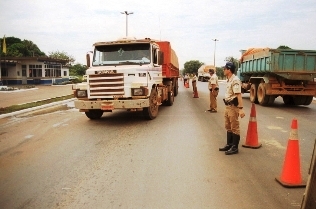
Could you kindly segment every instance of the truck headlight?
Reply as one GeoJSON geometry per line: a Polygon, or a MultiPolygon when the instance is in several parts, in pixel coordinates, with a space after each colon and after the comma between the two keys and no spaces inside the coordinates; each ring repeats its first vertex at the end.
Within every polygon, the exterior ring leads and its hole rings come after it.
{"type": "Polygon", "coordinates": [[[134,88],[136,89],[132,89],[132,95],[135,96],[140,96],[144,95],[144,93],[143,88],[134,88]]]}
{"type": "Polygon", "coordinates": [[[77,90],[77,97],[79,98],[83,97],[87,97],[87,91],[85,90],[77,90]]]}

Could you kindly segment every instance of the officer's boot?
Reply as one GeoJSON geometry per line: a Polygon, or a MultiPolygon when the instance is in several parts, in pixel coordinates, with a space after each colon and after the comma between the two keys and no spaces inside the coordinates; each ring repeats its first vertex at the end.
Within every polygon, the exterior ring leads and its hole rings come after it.
{"type": "Polygon", "coordinates": [[[232,134],[233,136],[233,144],[229,150],[224,153],[227,155],[237,154],[238,152],[238,147],[240,139],[240,135],[232,134]]]}
{"type": "Polygon", "coordinates": [[[231,132],[227,132],[227,143],[224,147],[220,148],[219,147],[219,151],[227,151],[232,147],[233,143],[233,133],[231,132]]]}

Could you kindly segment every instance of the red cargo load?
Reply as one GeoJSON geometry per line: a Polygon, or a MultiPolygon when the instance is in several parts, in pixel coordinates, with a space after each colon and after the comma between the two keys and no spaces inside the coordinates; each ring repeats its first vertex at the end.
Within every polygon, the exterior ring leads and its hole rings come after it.
{"type": "Polygon", "coordinates": [[[170,78],[178,78],[179,76],[179,67],[177,55],[171,47],[170,42],[164,41],[157,41],[156,43],[159,45],[160,49],[164,54],[164,62],[162,66],[162,73],[163,77],[170,78]]]}

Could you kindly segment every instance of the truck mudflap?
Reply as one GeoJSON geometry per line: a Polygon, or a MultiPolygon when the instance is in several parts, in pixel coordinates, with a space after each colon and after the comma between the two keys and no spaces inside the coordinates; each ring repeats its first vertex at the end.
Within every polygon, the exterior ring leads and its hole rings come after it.
{"type": "Polygon", "coordinates": [[[100,109],[106,111],[106,110],[123,109],[128,109],[141,108],[148,107],[149,105],[149,100],[147,99],[138,99],[136,100],[96,100],[92,101],[82,100],[75,100],[74,102],[75,108],[83,110],[96,109],[100,109]]]}

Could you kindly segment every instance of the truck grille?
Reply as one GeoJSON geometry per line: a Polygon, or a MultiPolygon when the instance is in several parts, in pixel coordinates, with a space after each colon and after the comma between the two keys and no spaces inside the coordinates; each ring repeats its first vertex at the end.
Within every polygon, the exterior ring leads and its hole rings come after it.
{"type": "Polygon", "coordinates": [[[103,98],[107,96],[125,95],[124,94],[124,78],[123,73],[108,73],[104,74],[101,74],[89,75],[89,98],[103,98]]]}

